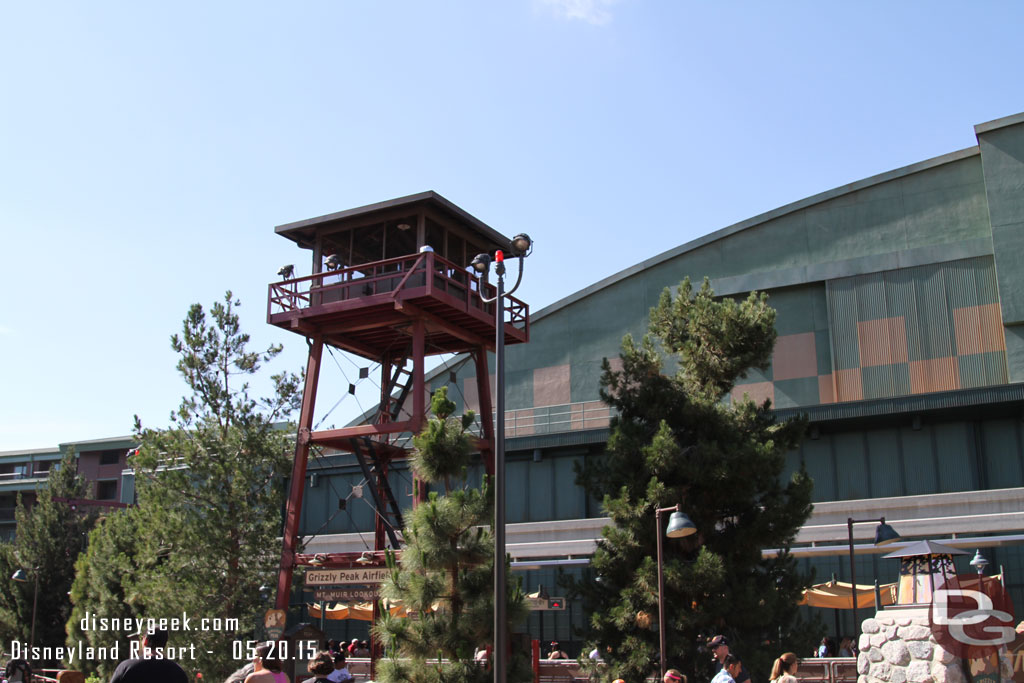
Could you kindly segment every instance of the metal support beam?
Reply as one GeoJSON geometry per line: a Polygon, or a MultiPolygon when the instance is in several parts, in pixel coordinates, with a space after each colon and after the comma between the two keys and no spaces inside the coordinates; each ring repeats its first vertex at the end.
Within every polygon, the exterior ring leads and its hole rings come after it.
{"type": "MultiPolygon", "coordinates": [[[[357,441],[353,440],[354,453],[360,466],[364,477],[369,484],[368,488],[373,499],[374,506],[377,517],[376,520],[379,525],[386,507],[382,504],[377,485],[375,483],[377,478],[371,470],[365,454],[357,441]]],[[[397,537],[391,525],[384,525],[384,530],[391,542],[392,547],[397,549],[399,545],[397,537]]]]}
{"type": "Polygon", "coordinates": [[[288,609],[289,605],[292,575],[295,564],[295,559],[302,505],[316,394],[323,347],[322,337],[316,336],[310,344],[292,473],[284,527],[282,551],[275,604],[277,609],[288,609]]]}
{"type": "MultiPolygon", "coordinates": [[[[487,363],[487,353],[485,347],[479,347],[472,352],[473,359],[475,364],[481,423],[483,431],[483,439],[487,442],[487,446],[481,448],[481,454],[484,464],[486,473],[490,476],[494,476],[494,455],[495,441],[494,418],[491,400],[489,373],[487,363]]],[[[505,416],[498,416],[500,420],[505,416]]]]}

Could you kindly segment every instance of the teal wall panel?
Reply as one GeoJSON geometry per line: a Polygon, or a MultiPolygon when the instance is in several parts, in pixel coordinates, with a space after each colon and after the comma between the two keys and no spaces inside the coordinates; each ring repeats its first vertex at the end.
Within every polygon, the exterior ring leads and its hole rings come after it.
{"type": "Polygon", "coordinates": [[[569,482],[575,482],[574,465],[581,460],[576,457],[559,457],[554,459],[554,471],[553,482],[566,482],[550,495],[554,498],[555,512],[555,519],[578,519],[586,517],[586,497],[581,488],[574,485],[570,486],[569,482]]]}
{"type": "Polygon", "coordinates": [[[824,295],[824,287],[816,285],[801,287],[790,287],[769,291],[768,303],[776,310],[776,331],[780,336],[810,332],[820,329],[827,329],[827,310],[824,295]]]}
{"type": "Polygon", "coordinates": [[[905,489],[905,477],[902,465],[902,457],[900,447],[899,432],[895,429],[879,429],[865,432],[870,480],[870,497],[887,497],[903,495],[905,489]]]}
{"type": "Polygon", "coordinates": [[[802,444],[801,453],[808,474],[814,482],[813,497],[814,502],[834,500],[838,499],[836,467],[831,448],[831,439],[824,436],[817,440],[807,440],[802,444]]]}
{"type": "MultiPolygon", "coordinates": [[[[570,401],[575,402],[593,401],[598,399],[599,393],[603,359],[579,361],[573,363],[570,369],[571,384],[570,389],[570,401]]],[[[618,353],[608,355],[610,360],[618,357],[618,353]]]]}
{"type": "Polygon", "coordinates": [[[808,234],[807,212],[801,211],[756,225],[734,234],[722,242],[720,247],[722,260],[732,272],[747,273],[771,269],[792,267],[805,262],[807,257],[804,239],[780,239],[780,234],[791,238],[808,234]]]}
{"type": "Polygon", "coordinates": [[[528,408],[533,405],[533,368],[514,369],[510,366],[506,373],[506,385],[505,404],[506,410],[528,408]]]}
{"type": "Polygon", "coordinates": [[[1008,375],[1009,382],[1024,382],[1024,325],[1020,324],[1008,325],[1004,328],[1005,335],[1008,375]]]}
{"type": "Polygon", "coordinates": [[[954,240],[967,240],[990,236],[987,201],[982,177],[980,156],[973,156],[954,163],[944,165],[926,174],[914,174],[901,179],[903,202],[905,211],[907,244],[911,248],[935,245],[954,240]]]}
{"type": "Polygon", "coordinates": [[[774,407],[780,408],[811,405],[819,403],[819,385],[817,376],[814,377],[775,381],[775,396],[774,407]]]}
{"type": "Polygon", "coordinates": [[[984,445],[986,472],[988,488],[1001,488],[1024,486],[1024,473],[1022,473],[1021,460],[1020,425],[1019,420],[989,420],[982,424],[982,436],[984,445]]]}
{"type": "Polygon", "coordinates": [[[554,459],[549,458],[540,462],[528,462],[530,487],[528,492],[530,507],[530,520],[550,520],[559,518],[555,510],[555,482],[564,482],[573,481],[572,477],[565,479],[556,478],[554,459]]]}
{"type": "Polygon", "coordinates": [[[958,356],[958,369],[962,386],[988,386],[1008,383],[1007,356],[1001,352],[989,352],[976,354],[958,356]]]}
{"type": "Polygon", "coordinates": [[[942,266],[925,266],[915,269],[916,281],[919,341],[922,359],[931,359],[947,357],[954,355],[952,324],[952,313],[949,299],[950,295],[945,276],[947,270],[942,266]]]}
{"type": "Polygon", "coordinates": [[[938,491],[938,476],[930,428],[915,430],[910,427],[900,428],[900,443],[903,460],[905,489],[904,495],[912,495],[932,493],[938,491]]]}
{"type": "Polygon", "coordinates": [[[845,278],[828,282],[827,291],[833,359],[833,367],[837,370],[857,368],[861,366],[857,329],[858,315],[857,278],[845,278]]]}
{"type": "Polygon", "coordinates": [[[978,135],[983,167],[995,259],[1003,318],[1006,323],[1018,323],[1024,321],[1024,224],[1024,193],[1020,192],[1024,184],[1024,124],[1018,123],[985,131],[978,135]]]}
{"type": "Polygon", "coordinates": [[[854,254],[866,254],[899,251],[906,247],[904,213],[898,185],[892,183],[873,186],[807,209],[807,240],[810,252],[821,261],[836,261],[849,258],[854,254]]]}
{"type": "Polygon", "coordinates": [[[858,432],[852,432],[833,436],[833,449],[838,485],[836,495],[836,500],[858,499],[871,497],[868,476],[868,465],[863,434],[858,432]]]}
{"type": "Polygon", "coordinates": [[[529,461],[523,460],[507,461],[506,468],[507,477],[506,484],[507,497],[506,504],[507,519],[509,523],[519,523],[532,521],[533,512],[530,508],[529,484],[530,478],[529,461]]]}
{"type": "Polygon", "coordinates": [[[972,433],[965,423],[955,422],[951,423],[938,423],[931,427],[938,466],[939,482],[939,492],[969,491],[978,488],[979,484],[975,464],[976,460],[972,433]]]}
{"type": "Polygon", "coordinates": [[[832,358],[832,346],[831,337],[827,329],[815,331],[815,346],[817,366],[817,371],[819,375],[828,375],[833,371],[832,358]]]}
{"type": "Polygon", "coordinates": [[[906,363],[893,364],[862,368],[861,373],[864,399],[869,399],[903,395],[909,395],[911,391],[909,368],[906,363]]]}

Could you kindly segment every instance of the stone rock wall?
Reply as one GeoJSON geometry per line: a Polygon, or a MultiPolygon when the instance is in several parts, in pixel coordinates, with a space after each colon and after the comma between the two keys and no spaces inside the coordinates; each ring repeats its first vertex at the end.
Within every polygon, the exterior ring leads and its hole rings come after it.
{"type": "Polygon", "coordinates": [[[874,618],[863,621],[859,643],[858,668],[858,683],[967,683],[961,660],[941,647],[934,638],[929,627],[927,610],[913,609],[909,610],[882,610],[874,618]]]}

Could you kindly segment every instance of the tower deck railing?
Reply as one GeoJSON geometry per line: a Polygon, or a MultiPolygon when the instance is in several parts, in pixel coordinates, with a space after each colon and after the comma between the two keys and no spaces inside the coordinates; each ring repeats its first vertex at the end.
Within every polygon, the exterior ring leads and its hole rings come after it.
{"type": "MultiPolygon", "coordinates": [[[[427,252],[337,269],[270,284],[268,316],[306,310],[312,314],[322,308],[341,301],[357,306],[360,300],[376,302],[382,294],[396,300],[426,295],[443,294],[457,301],[468,310],[475,310],[493,315],[493,304],[484,303],[479,295],[482,287],[484,297],[493,297],[497,291],[493,284],[483,283],[476,274],[433,252],[427,252]]],[[[516,297],[506,296],[506,323],[518,327],[528,323],[528,306],[516,297]]]]}

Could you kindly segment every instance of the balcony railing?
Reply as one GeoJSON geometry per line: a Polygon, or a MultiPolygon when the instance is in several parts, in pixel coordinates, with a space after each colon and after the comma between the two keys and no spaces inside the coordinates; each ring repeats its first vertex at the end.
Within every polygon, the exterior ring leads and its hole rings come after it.
{"type": "MultiPolygon", "coordinates": [[[[614,410],[600,400],[513,410],[505,411],[505,434],[507,438],[567,432],[580,430],[605,428],[609,426],[611,417],[615,414],[614,410]]],[[[404,448],[412,447],[412,438],[410,434],[401,434],[391,442],[395,445],[404,448]]],[[[469,430],[481,437],[482,431],[479,413],[469,430]]]]}
{"type": "Polygon", "coordinates": [[[0,483],[15,481],[37,479],[46,479],[48,476],[48,472],[37,472],[33,473],[17,471],[15,472],[10,472],[0,473],[0,483]]]}
{"type": "MultiPolygon", "coordinates": [[[[483,284],[477,275],[432,252],[417,254],[349,267],[270,284],[269,305],[268,314],[273,315],[317,307],[337,302],[350,301],[382,295],[397,299],[405,292],[417,288],[425,288],[432,293],[443,293],[457,300],[467,309],[474,309],[493,315],[493,304],[484,304],[479,295],[482,286],[485,297],[494,297],[497,288],[489,283],[483,284]]],[[[516,326],[526,325],[528,319],[528,308],[525,303],[511,296],[506,296],[506,323],[516,326]]]]}

